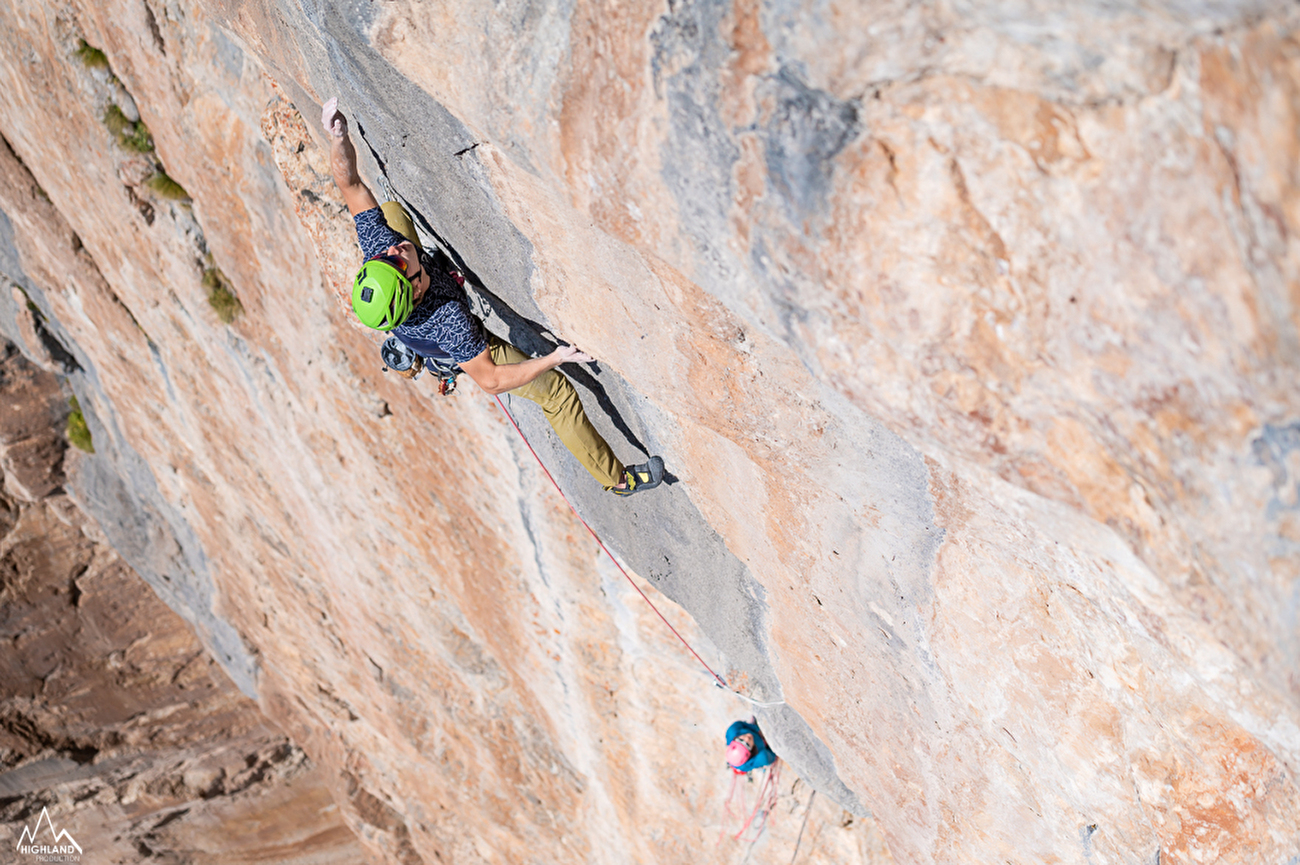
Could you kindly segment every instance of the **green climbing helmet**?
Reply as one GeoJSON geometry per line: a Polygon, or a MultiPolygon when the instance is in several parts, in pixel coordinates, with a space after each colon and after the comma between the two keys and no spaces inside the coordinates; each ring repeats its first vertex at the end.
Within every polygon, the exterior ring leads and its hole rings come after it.
{"type": "Polygon", "coordinates": [[[352,306],[358,317],[365,325],[383,331],[389,331],[401,324],[409,315],[413,307],[413,292],[412,285],[403,272],[402,262],[390,256],[380,255],[367,261],[359,271],[354,281],[352,292],[352,306]]]}

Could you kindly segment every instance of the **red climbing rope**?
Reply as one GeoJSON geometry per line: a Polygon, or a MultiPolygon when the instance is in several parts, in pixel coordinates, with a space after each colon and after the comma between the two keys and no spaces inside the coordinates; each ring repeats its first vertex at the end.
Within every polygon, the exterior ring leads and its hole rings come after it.
{"type": "Polygon", "coordinates": [[[716,681],[723,688],[732,691],[728,683],[711,668],[668,620],[636,583],[609,550],[597,534],[579,513],[564,493],[523,433],[521,429],[498,395],[493,395],[499,406],[518,433],[544,472],[573,512],[605,553],[631,585],[669,629],[716,681]]]}
{"type": "Polygon", "coordinates": [[[761,836],[766,827],[768,817],[776,806],[781,765],[778,760],[767,768],[753,809],[738,833],[734,837],[737,841],[747,836],[752,844],[761,836]],[[752,836],[745,835],[752,829],[752,836]]]}
{"type": "Polygon", "coordinates": [[[748,806],[745,788],[753,778],[747,773],[733,773],[731,787],[723,806],[723,813],[717,847],[729,833],[733,840],[751,844],[755,843],[766,828],[768,818],[774,809],[777,801],[780,781],[780,769],[782,764],[779,760],[762,770],[763,774],[752,808],[738,830],[733,835],[729,830],[734,823],[739,821],[748,806]]]}

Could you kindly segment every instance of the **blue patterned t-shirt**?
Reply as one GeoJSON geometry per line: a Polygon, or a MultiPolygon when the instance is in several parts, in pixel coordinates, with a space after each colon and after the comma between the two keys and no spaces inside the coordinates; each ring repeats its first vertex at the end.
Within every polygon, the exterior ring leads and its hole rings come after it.
{"type": "MultiPolygon", "coordinates": [[[[427,357],[449,357],[457,363],[463,363],[476,357],[487,348],[486,338],[480,322],[470,313],[465,292],[450,275],[434,267],[431,256],[420,250],[420,263],[430,278],[430,284],[420,302],[403,323],[391,331],[413,350],[427,357]]],[[[354,215],[354,221],[363,254],[368,260],[406,239],[389,226],[380,208],[376,207],[354,215]]]]}

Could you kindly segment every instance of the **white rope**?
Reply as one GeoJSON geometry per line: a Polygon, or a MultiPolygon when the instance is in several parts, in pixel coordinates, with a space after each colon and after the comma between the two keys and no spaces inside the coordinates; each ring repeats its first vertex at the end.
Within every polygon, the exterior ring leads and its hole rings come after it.
{"type": "MultiPolygon", "coordinates": [[[[786,704],[785,700],[771,701],[761,701],[745,695],[734,689],[730,688],[725,688],[732,694],[742,700],[754,706],[762,708],[772,708],[786,704]]],[[[715,686],[722,690],[722,685],[715,682],[715,686]]]]}

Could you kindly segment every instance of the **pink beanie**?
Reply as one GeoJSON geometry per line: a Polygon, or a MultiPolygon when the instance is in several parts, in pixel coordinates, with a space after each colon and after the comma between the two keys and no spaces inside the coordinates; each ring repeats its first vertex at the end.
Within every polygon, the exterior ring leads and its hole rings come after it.
{"type": "Polygon", "coordinates": [[[738,767],[746,762],[750,756],[750,750],[741,742],[737,739],[732,741],[726,750],[726,759],[729,765],[733,767],[738,767]]]}

